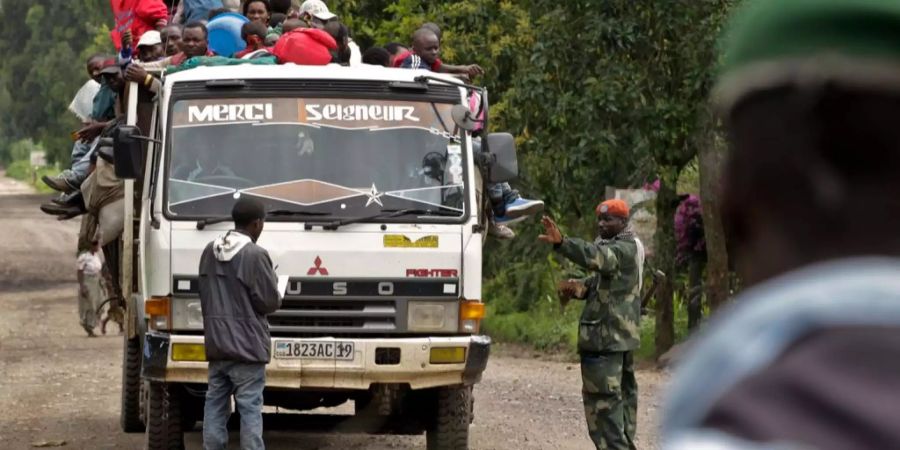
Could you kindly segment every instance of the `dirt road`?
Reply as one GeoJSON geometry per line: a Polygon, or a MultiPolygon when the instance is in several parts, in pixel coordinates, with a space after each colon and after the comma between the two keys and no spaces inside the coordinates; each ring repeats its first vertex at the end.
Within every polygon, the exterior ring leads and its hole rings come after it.
{"type": "MultiPolygon", "coordinates": [[[[141,449],[142,435],[122,434],[118,424],[122,338],[116,335],[88,339],[77,323],[73,248],[78,227],[77,221],[59,222],[41,213],[36,206],[47,197],[1,192],[9,183],[0,183],[0,330],[0,449],[27,449],[36,444],[65,441],[64,449],[141,449]]],[[[471,447],[477,449],[591,449],[581,407],[579,370],[577,364],[506,356],[492,357],[483,382],[476,387],[475,421],[471,430],[471,447]]],[[[331,435],[280,431],[265,433],[269,449],[424,448],[424,436],[331,435]]],[[[653,371],[640,371],[637,378],[641,389],[638,448],[656,449],[655,419],[663,375],[653,371]]],[[[187,449],[201,449],[200,431],[190,432],[186,439],[187,449]]]]}

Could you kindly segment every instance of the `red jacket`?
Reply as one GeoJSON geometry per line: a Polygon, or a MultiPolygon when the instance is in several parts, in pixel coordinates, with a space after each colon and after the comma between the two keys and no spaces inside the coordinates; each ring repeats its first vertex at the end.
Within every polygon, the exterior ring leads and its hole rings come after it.
{"type": "Polygon", "coordinates": [[[323,30],[307,28],[299,28],[282,35],[277,42],[272,51],[280,63],[285,63],[289,62],[301,65],[328,65],[332,59],[331,50],[337,50],[337,44],[333,37],[323,30]]]}
{"type": "Polygon", "coordinates": [[[121,35],[126,29],[131,29],[133,46],[137,44],[144,32],[160,28],[166,25],[168,16],[168,9],[162,0],[109,0],[115,20],[115,26],[109,34],[117,50],[121,50],[121,35]]]}

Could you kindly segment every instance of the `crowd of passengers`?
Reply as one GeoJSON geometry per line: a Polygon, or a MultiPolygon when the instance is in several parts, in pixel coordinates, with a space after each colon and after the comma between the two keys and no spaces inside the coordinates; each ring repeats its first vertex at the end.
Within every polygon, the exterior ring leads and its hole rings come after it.
{"type": "MultiPolygon", "coordinates": [[[[441,28],[433,23],[426,23],[413,33],[408,44],[394,42],[362,51],[353,40],[351,30],[320,0],[306,0],[296,8],[292,0],[182,0],[172,8],[161,0],[110,0],[116,23],[110,35],[117,51],[115,55],[96,54],[87,59],[86,68],[90,79],[81,88],[69,108],[84,124],[77,132],[71,154],[71,166],[57,175],[43,177],[43,181],[61,194],[41,207],[42,211],[64,220],[83,215],[78,247],[78,278],[91,285],[80,290],[84,297],[102,296],[93,284],[103,280],[96,268],[100,248],[119,236],[123,220],[117,212],[123,197],[123,185],[113,171],[112,132],[124,119],[123,95],[127,82],[134,82],[153,93],[159,93],[160,81],[150,72],[186,70],[196,66],[251,63],[314,65],[336,64],[346,66],[372,65],[447,73],[468,80],[484,73],[478,64],[454,65],[440,60],[441,28]],[[220,29],[221,21],[236,19],[244,23],[231,41],[209,40],[209,29],[220,29]]],[[[492,208],[489,234],[507,240],[516,236],[509,226],[543,210],[543,202],[521,198],[507,183],[487,186],[492,208]]],[[[83,298],[80,314],[85,329],[91,336],[97,319],[89,312],[101,299],[83,298]]],[[[106,284],[107,296],[116,297],[110,290],[118,289],[114,279],[106,284]]],[[[120,312],[114,307],[111,316],[119,322],[120,312]]],[[[478,147],[482,129],[474,133],[478,147]]],[[[477,110],[477,100],[469,105],[477,110]]]]}

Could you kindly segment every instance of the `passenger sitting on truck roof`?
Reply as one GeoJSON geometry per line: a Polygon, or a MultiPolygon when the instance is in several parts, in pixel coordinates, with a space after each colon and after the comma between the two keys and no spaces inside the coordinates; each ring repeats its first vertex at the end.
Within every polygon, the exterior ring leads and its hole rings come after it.
{"type": "Polygon", "coordinates": [[[230,12],[232,12],[230,9],[226,8],[216,8],[209,10],[206,19],[207,22],[213,19],[219,15],[230,12]]]}
{"type": "MultiPolygon", "coordinates": [[[[391,64],[400,56],[409,52],[408,47],[402,44],[395,42],[390,42],[383,47],[389,52],[391,56],[391,64]]],[[[403,57],[399,59],[402,61],[403,57]]]]}
{"type": "Polygon", "coordinates": [[[180,52],[174,55],[155,62],[145,63],[140,64],[147,69],[164,69],[170,66],[176,66],[181,64],[190,58],[200,56],[212,56],[207,47],[207,40],[208,34],[206,26],[200,22],[192,22],[184,26],[182,37],[180,44],[180,52]]]}
{"type": "Polygon", "coordinates": [[[246,48],[234,54],[233,58],[250,59],[269,54],[264,42],[265,40],[267,28],[262,24],[258,22],[248,22],[243,25],[241,31],[241,37],[247,44],[246,48]]]}
{"type": "Polygon", "coordinates": [[[377,47],[372,47],[365,51],[362,56],[362,63],[365,64],[389,67],[391,66],[391,55],[385,48],[377,47]]]}
{"type": "Polygon", "coordinates": [[[440,60],[440,41],[439,34],[434,31],[434,27],[423,27],[414,32],[412,39],[412,50],[397,57],[394,61],[394,67],[430,70],[430,71],[455,74],[462,74],[468,77],[473,77],[484,73],[482,68],[476,64],[461,66],[445,64],[440,60]]]}
{"type": "Polygon", "coordinates": [[[287,19],[283,24],[282,29],[283,27],[283,32],[282,36],[287,33],[294,30],[304,28],[308,28],[306,24],[302,20],[298,19],[287,19]]]}
{"type": "Polygon", "coordinates": [[[337,15],[330,12],[326,4],[320,0],[306,0],[301,4],[300,9],[299,18],[307,23],[309,27],[321,29],[325,27],[325,24],[332,20],[337,19],[337,15]]]}
{"type": "Polygon", "coordinates": [[[219,0],[181,0],[178,4],[176,12],[172,20],[179,23],[188,23],[193,21],[208,20],[209,11],[218,8],[222,8],[224,4],[219,0]]]}
{"type": "MultiPolygon", "coordinates": [[[[304,20],[310,28],[324,29],[326,25],[339,19],[338,16],[331,12],[322,0],[305,0],[300,7],[300,19],[304,20]]],[[[348,29],[347,47],[349,50],[348,64],[352,66],[361,63],[361,51],[358,45],[353,40],[351,34],[348,29]]]]}
{"type": "Polygon", "coordinates": [[[272,13],[269,20],[268,25],[270,29],[280,28],[283,24],[288,18],[285,14],[277,13],[272,13]]]}
{"type": "Polygon", "coordinates": [[[292,9],[293,5],[291,0],[270,0],[270,10],[272,15],[281,14],[287,17],[290,13],[292,9]]]}
{"type": "Polygon", "coordinates": [[[292,0],[270,0],[270,17],[268,23],[268,28],[266,38],[266,46],[272,46],[284,32],[282,25],[288,19],[292,9],[292,0]]]}
{"type": "Polygon", "coordinates": [[[176,55],[179,51],[179,47],[181,40],[183,28],[181,24],[170,24],[160,32],[162,41],[165,47],[165,57],[176,55]]]}
{"type": "Polygon", "coordinates": [[[252,22],[257,22],[267,27],[269,21],[271,8],[268,0],[250,0],[243,4],[242,13],[248,19],[252,22]]]}
{"type": "Polygon", "coordinates": [[[333,37],[337,45],[337,49],[332,51],[332,62],[343,65],[349,64],[350,59],[349,36],[349,29],[343,24],[335,19],[325,24],[324,30],[333,37]]]}

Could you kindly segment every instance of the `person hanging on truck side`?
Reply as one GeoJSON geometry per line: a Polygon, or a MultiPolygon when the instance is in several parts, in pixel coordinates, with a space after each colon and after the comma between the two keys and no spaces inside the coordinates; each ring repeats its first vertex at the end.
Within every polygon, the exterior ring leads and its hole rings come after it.
{"type": "MultiPolygon", "coordinates": [[[[118,115],[117,103],[124,86],[121,67],[113,57],[103,61],[99,72],[100,88],[94,96],[90,122],[77,131],[77,136],[80,141],[90,145],[88,151],[83,153],[77,161],[73,161],[71,168],[65,170],[54,176],[42,175],[42,181],[54,190],[66,193],[72,193],[78,190],[81,184],[89,173],[90,157],[97,145],[97,139],[102,133],[118,115]]],[[[62,203],[56,202],[63,208],[56,208],[52,205],[42,205],[42,210],[51,214],[65,214],[81,200],[75,201],[73,197],[69,197],[62,203]]]]}
{"type": "Polygon", "coordinates": [[[584,409],[590,436],[597,449],[636,449],[634,441],[637,421],[637,391],[633,353],[639,346],[640,295],[644,255],[643,244],[628,227],[629,209],[625,201],[614,199],[601,202],[596,209],[600,236],[593,242],[564,236],[552,219],[546,216],[542,220],[546,233],[539,236],[539,240],[553,245],[555,250],[579,266],[592,271],[592,275],[584,280],[570,280],[560,284],[561,300],[564,306],[570,298],[586,300],[579,324],[578,349],[581,359],[584,409]]]}
{"type": "Polygon", "coordinates": [[[270,359],[270,334],[266,316],[281,307],[282,297],[277,288],[277,280],[268,252],[256,243],[263,230],[266,212],[261,201],[242,195],[231,210],[236,229],[227,232],[208,244],[201,255],[199,266],[199,291],[204,327],[206,357],[208,362],[208,382],[203,421],[204,450],[225,450],[228,445],[228,431],[226,426],[230,413],[230,399],[233,394],[241,420],[240,432],[241,448],[247,450],[263,449],[262,428],[263,391],[265,384],[265,368],[270,359]]]}

